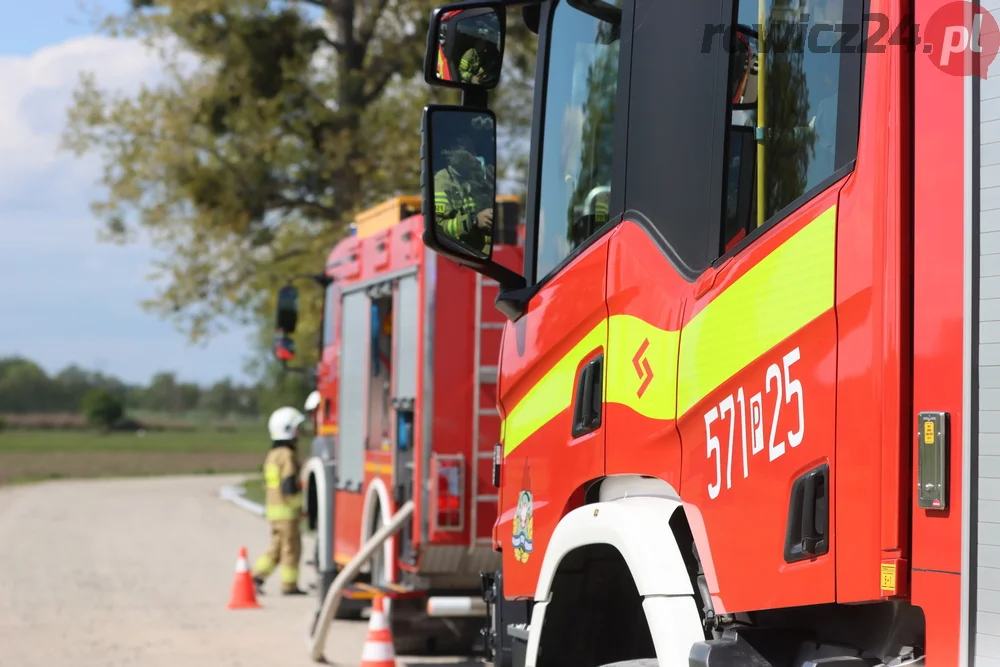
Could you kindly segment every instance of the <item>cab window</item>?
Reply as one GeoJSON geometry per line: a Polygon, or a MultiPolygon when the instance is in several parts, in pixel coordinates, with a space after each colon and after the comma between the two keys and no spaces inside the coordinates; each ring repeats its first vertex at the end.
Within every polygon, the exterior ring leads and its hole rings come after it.
{"type": "Polygon", "coordinates": [[[860,86],[860,54],[845,26],[860,26],[863,0],[737,0],[735,26],[731,32],[728,107],[730,133],[724,166],[723,229],[719,254],[725,253],[763,225],[779,219],[831,183],[857,156],[860,86]]]}
{"type": "MultiPolygon", "coordinates": [[[[556,3],[549,23],[548,72],[545,87],[545,115],[540,177],[535,276],[544,277],[609,220],[613,138],[619,57],[620,27],[578,9],[587,5],[587,0],[577,0],[571,4],[563,0],[556,3]]],[[[621,0],[601,3],[621,7],[621,0]]]]}

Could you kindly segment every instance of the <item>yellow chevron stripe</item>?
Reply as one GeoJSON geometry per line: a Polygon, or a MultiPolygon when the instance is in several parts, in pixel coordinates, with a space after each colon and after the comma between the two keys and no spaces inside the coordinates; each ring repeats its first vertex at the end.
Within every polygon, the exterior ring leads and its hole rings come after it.
{"type": "Polygon", "coordinates": [[[724,382],[779,343],[834,306],[836,209],[832,206],[743,275],[684,326],[681,341],[678,380],[678,414],[682,415],[724,382]]]}
{"type": "Polygon", "coordinates": [[[606,318],[584,336],[570,351],[559,360],[507,415],[504,426],[504,455],[508,454],[530,435],[571,405],[575,387],[576,372],[580,363],[586,354],[598,347],[606,346],[608,324],[606,318]]]}
{"type": "Polygon", "coordinates": [[[645,417],[664,420],[673,419],[675,414],[677,361],[680,332],[660,329],[632,315],[612,315],[609,319],[609,337],[607,363],[605,372],[606,380],[605,402],[623,404],[645,417]],[[648,342],[639,363],[645,378],[646,370],[641,364],[643,359],[647,361],[654,376],[640,396],[638,395],[642,382],[635,369],[633,358],[644,342],[648,342]]]}
{"type": "Polygon", "coordinates": [[[670,420],[684,414],[729,378],[834,305],[836,209],[833,205],[719,294],[679,332],[663,330],[628,314],[613,315],[593,329],[541,378],[508,414],[500,426],[505,457],[542,426],[572,405],[576,371],[585,354],[608,339],[604,386],[605,403],[619,403],[650,419],[670,420]],[[644,355],[656,375],[640,398],[636,394],[641,382],[631,360],[645,339],[649,343],[644,355]]]}

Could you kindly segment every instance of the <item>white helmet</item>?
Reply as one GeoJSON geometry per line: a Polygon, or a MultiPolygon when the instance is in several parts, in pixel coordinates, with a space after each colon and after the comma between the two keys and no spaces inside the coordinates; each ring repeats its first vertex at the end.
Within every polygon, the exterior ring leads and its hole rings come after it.
{"type": "Polygon", "coordinates": [[[298,435],[298,426],[306,420],[303,414],[296,409],[291,407],[283,407],[274,411],[270,417],[268,423],[268,429],[272,441],[286,441],[295,439],[298,435]]]}
{"type": "Polygon", "coordinates": [[[315,390],[310,393],[305,402],[304,406],[305,412],[310,412],[314,410],[319,406],[321,399],[320,395],[318,391],[315,390]]]}

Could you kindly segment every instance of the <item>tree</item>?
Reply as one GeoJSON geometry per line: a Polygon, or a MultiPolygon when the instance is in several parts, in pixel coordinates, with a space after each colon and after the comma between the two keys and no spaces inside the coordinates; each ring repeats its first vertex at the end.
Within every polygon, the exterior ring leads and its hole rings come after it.
{"type": "Polygon", "coordinates": [[[55,410],[61,407],[61,396],[57,387],[40,366],[26,359],[15,357],[0,360],[0,412],[23,413],[35,411],[42,412],[55,410]]]}
{"type": "MultiPolygon", "coordinates": [[[[456,93],[425,86],[420,75],[431,0],[131,0],[132,10],[105,18],[104,27],[112,35],[138,37],[160,49],[167,67],[165,82],[145,85],[135,97],[115,96],[99,88],[92,76],[83,77],[70,112],[64,145],[79,154],[98,152],[104,156],[106,197],[93,208],[104,221],[105,237],[116,242],[129,242],[137,229],[146,230],[166,258],[157,268],[167,287],[144,306],[175,321],[195,341],[214,332],[227,319],[241,322],[268,321],[275,287],[289,274],[317,270],[355,212],[395,194],[418,192],[421,106],[432,101],[457,101],[456,93]]],[[[508,130],[530,115],[530,105],[509,99],[508,130]]],[[[513,30],[509,50],[515,67],[528,64],[516,41],[522,28],[513,30]]],[[[304,332],[317,331],[318,313],[302,313],[304,332]]],[[[511,80],[531,81],[511,71],[511,80]]],[[[315,362],[313,349],[301,361],[315,362]]]]}
{"type": "Polygon", "coordinates": [[[108,389],[94,389],[89,391],[84,395],[82,403],[83,414],[90,425],[108,430],[124,415],[123,399],[108,389]]]}
{"type": "Polygon", "coordinates": [[[143,407],[149,410],[164,412],[180,412],[182,407],[175,374],[170,372],[162,372],[155,374],[144,393],[143,407]]]}

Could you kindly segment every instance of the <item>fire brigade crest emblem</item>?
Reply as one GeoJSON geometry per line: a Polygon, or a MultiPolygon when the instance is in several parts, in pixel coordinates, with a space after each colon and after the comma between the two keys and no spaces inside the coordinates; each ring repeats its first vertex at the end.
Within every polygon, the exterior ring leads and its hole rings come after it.
{"type": "Polygon", "coordinates": [[[522,563],[527,561],[533,549],[532,535],[533,531],[533,497],[531,491],[529,469],[526,461],[522,481],[522,489],[519,494],[513,522],[513,531],[512,544],[516,560],[522,563]]]}

